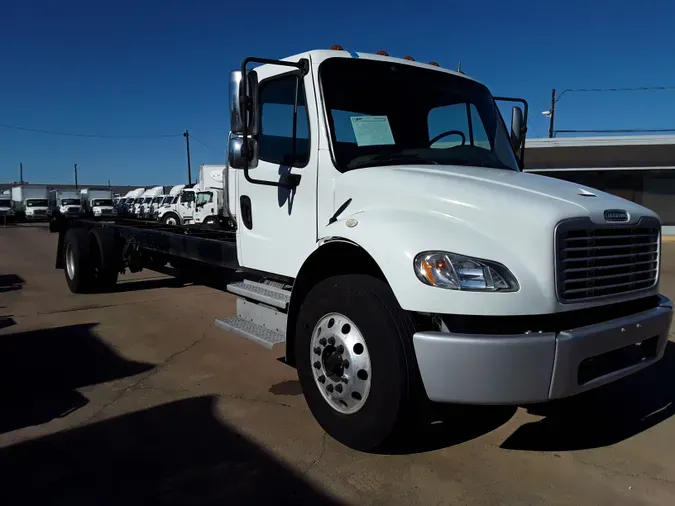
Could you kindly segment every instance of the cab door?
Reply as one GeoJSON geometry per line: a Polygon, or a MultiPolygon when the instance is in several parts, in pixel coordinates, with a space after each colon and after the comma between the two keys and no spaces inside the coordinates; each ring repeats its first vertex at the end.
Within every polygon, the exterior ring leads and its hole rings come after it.
{"type": "Polygon", "coordinates": [[[194,216],[194,223],[203,223],[206,218],[216,214],[214,195],[215,192],[211,191],[205,191],[203,192],[198,192],[196,196],[196,200],[194,216]]]}
{"type": "Polygon", "coordinates": [[[192,190],[183,190],[178,201],[176,205],[176,210],[180,217],[183,223],[188,223],[192,222],[194,218],[195,204],[195,192],[192,190]]]}
{"type": "Polygon", "coordinates": [[[238,261],[244,267],[291,277],[296,276],[303,262],[315,247],[317,230],[316,203],[318,150],[318,126],[314,84],[310,72],[304,77],[298,70],[274,65],[266,65],[256,68],[259,84],[260,130],[258,137],[258,165],[248,170],[251,179],[277,183],[289,180],[289,174],[299,178],[298,186],[291,188],[253,183],[246,179],[242,169],[234,169],[237,173],[237,200],[236,204],[238,261]],[[294,110],[297,90],[297,116],[294,110]],[[293,139],[294,123],[296,135],[293,139]]]}

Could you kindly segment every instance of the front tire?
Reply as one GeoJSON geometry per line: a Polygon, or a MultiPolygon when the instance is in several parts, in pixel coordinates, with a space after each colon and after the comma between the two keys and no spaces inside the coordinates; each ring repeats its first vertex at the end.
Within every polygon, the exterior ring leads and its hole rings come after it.
{"type": "Polygon", "coordinates": [[[178,217],[175,213],[167,213],[162,219],[162,223],[166,225],[168,225],[175,226],[180,224],[180,221],[178,217]]]}
{"type": "Polygon", "coordinates": [[[314,416],[327,433],[342,443],[356,450],[367,451],[373,450],[392,440],[408,420],[419,394],[419,375],[412,345],[413,325],[408,315],[401,309],[387,284],[369,275],[338,275],[322,281],[309,291],[299,311],[295,339],[296,364],[304,395],[314,416]]]}

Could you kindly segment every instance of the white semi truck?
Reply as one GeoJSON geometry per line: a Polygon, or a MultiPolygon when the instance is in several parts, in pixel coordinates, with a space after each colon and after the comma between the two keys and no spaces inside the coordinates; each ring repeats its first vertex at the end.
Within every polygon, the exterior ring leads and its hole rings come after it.
{"type": "Polygon", "coordinates": [[[48,220],[48,190],[46,186],[28,185],[18,185],[11,188],[11,196],[13,209],[17,218],[31,221],[48,220]]]}
{"type": "Polygon", "coordinates": [[[237,296],[237,315],[217,319],[216,324],[268,348],[285,342],[286,362],[295,366],[311,412],[330,435],[352,448],[370,450],[401,434],[421,403],[515,404],[544,402],[578,394],[647,368],[663,357],[672,317],[672,303],[659,293],[661,227],[657,214],[636,204],[578,184],[522,172],[527,104],[513,107],[510,130],[505,125],[489,88],[465,75],[411,60],[337,50],[310,51],[281,60],[249,58],[231,75],[229,159],[223,178],[224,211],[233,222],[223,230],[186,226],[128,225],[61,219],[49,227],[59,233],[57,260],[72,293],[111,289],[120,271],[153,268],[168,262],[182,272],[208,272],[207,266],[246,273],[246,280],[228,283],[227,290],[237,296]]]}
{"type": "Polygon", "coordinates": [[[81,197],[82,213],[97,218],[112,218],[117,216],[117,212],[114,207],[113,202],[113,195],[111,190],[82,189],[81,192],[81,197]]]}
{"type": "Polygon", "coordinates": [[[226,165],[208,164],[202,164],[200,168],[198,183],[192,187],[182,189],[178,201],[169,209],[163,209],[158,219],[169,225],[186,225],[191,224],[215,227],[222,227],[224,222],[223,191],[224,184],[223,175],[226,165]]]}
{"type": "Polygon", "coordinates": [[[156,186],[145,191],[142,196],[141,202],[137,206],[134,214],[139,218],[146,219],[152,216],[151,208],[152,202],[154,198],[163,194],[164,190],[163,186],[156,186]]]}
{"type": "Polygon", "coordinates": [[[122,213],[128,216],[133,216],[135,203],[140,202],[141,197],[146,190],[145,188],[137,188],[137,189],[130,191],[127,195],[122,209],[122,213]]]}
{"type": "Polygon", "coordinates": [[[76,216],[80,213],[81,205],[81,196],[79,192],[73,189],[74,190],[50,190],[48,195],[49,211],[50,214],[59,213],[70,216],[76,216]]]}
{"type": "Polygon", "coordinates": [[[14,214],[14,210],[12,209],[11,192],[10,190],[3,190],[0,194],[0,215],[5,220],[13,218],[14,214]]]}
{"type": "Polygon", "coordinates": [[[182,184],[173,186],[159,208],[155,209],[154,216],[155,220],[171,225],[175,225],[179,224],[180,220],[177,216],[172,216],[166,221],[164,220],[166,213],[174,213],[181,194],[186,185],[182,184]]]}

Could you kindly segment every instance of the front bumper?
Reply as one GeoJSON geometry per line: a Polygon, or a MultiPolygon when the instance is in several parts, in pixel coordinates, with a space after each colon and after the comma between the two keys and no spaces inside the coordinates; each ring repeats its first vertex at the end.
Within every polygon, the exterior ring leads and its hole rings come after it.
{"type": "Polygon", "coordinates": [[[429,399],[436,402],[452,402],[472,404],[520,404],[541,402],[570,396],[600,386],[636,372],[658,361],[664,354],[673,314],[673,304],[662,296],[658,306],[643,312],[592,325],[559,332],[536,333],[523,335],[479,335],[438,332],[417,332],[412,338],[423,383],[429,399]]]}

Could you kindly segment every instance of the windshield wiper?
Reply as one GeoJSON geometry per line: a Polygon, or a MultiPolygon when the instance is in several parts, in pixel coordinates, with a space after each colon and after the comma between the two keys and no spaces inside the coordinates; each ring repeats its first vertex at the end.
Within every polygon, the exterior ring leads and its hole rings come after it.
{"type": "Polygon", "coordinates": [[[347,164],[347,169],[352,169],[383,165],[396,165],[402,162],[413,162],[437,165],[440,163],[436,160],[427,158],[418,154],[406,153],[394,153],[392,154],[386,153],[371,155],[365,155],[361,157],[357,157],[347,164]]]}

